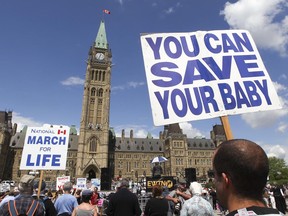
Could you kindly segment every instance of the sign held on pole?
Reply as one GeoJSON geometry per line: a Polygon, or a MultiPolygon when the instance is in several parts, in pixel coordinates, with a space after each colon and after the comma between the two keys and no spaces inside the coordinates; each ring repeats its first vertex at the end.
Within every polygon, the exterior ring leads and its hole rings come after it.
{"type": "Polygon", "coordinates": [[[269,110],[280,109],[281,106],[275,89],[251,35],[247,30],[219,30],[217,31],[202,31],[186,33],[160,33],[146,34],[141,36],[141,42],[150,100],[154,124],[157,126],[174,123],[218,117],[222,116],[269,110]]]}

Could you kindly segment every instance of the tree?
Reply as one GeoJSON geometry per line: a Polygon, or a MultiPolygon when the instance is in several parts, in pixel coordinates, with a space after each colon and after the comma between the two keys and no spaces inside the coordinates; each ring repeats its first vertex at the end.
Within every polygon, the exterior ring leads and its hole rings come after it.
{"type": "Polygon", "coordinates": [[[268,181],[270,184],[277,185],[287,184],[288,182],[288,167],[285,162],[284,159],[282,159],[274,157],[269,157],[269,179],[268,181]]]}

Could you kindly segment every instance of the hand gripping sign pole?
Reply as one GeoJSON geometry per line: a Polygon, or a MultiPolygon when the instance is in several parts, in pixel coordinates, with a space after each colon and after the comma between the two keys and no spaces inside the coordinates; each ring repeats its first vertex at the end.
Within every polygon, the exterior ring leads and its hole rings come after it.
{"type": "Polygon", "coordinates": [[[233,135],[230,127],[228,116],[222,116],[220,117],[222,125],[223,126],[226,138],[226,140],[230,140],[233,139],[233,135]]]}

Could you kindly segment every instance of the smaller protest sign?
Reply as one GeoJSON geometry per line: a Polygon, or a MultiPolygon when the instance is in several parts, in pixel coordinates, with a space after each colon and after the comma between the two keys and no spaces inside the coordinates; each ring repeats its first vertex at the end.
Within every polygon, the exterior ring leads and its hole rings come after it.
{"type": "Polygon", "coordinates": [[[67,154],[69,139],[69,127],[67,126],[54,125],[51,127],[46,126],[40,127],[28,127],[27,130],[25,139],[23,149],[20,166],[20,170],[66,170],[66,164],[67,154]]]}
{"type": "Polygon", "coordinates": [[[63,186],[65,182],[70,182],[70,176],[63,176],[61,177],[57,177],[56,188],[56,190],[63,189],[63,186]]]}
{"type": "Polygon", "coordinates": [[[77,178],[77,189],[86,189],[86,187],[87,179],[85,178],[77,178]]]}

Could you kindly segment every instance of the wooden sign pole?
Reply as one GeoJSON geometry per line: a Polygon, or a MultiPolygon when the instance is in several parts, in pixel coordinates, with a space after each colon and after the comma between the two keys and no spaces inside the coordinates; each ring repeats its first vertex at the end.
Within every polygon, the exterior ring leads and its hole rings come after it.
{"type": "Polygon", "coordinates": [[[39,182],[38,187],[37,199],[38,198],[39,200],[41,191],[42,184],[43,174],[43,170],[41,170],[39,182]]]}
{"type": "Polygon", "coordinates": [[[226,140],[230,140],[234,138],[233,137],[229,122],[228,116],[221,116],[220,118],[223,126],[226,138],[226,140]]]}

